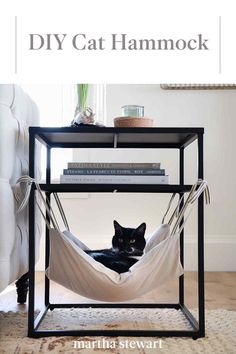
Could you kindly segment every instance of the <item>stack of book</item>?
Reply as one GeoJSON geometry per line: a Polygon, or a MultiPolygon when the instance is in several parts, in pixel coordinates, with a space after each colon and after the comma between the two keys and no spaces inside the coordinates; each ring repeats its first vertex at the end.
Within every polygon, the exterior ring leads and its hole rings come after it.
{"type": "Polygon", "coordinates": [[[68,162],[68,168],[63,170],[63,175],[60,176],[60,183],[77,184],[169,184],[169,176],[165,174],[165,170],[160,168],[160,163],[88,163],[68,162]]]}

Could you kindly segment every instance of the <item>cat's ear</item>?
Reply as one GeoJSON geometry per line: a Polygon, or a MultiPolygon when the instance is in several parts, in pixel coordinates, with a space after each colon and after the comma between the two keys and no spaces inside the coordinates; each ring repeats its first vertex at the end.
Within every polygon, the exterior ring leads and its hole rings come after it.
{"type": "Polygon", "coordinates": [[[143,223],[141,224],[136,228],[135,233],[137,235],[139,235],[143,237],[145,233],[146,229],[146,223],[143,223]]]}
{"type": "Polygon", "coordinates": [[[122,233],[122,227],[115,219],[113,223],[114,223],[114,225],[115,233],[119,235],[123,234],[122,233]]]}

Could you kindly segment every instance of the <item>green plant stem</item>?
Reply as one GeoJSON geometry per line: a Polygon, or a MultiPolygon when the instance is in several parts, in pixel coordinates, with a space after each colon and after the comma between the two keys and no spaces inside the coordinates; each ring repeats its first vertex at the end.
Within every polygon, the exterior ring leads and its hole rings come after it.
{"type": "Polygon", "coordinates": [[[87,84],[77,84],[77,91],[79,106],[81,112],[85,110],[87,106],[88,90],[89,85],[87,84]]]}

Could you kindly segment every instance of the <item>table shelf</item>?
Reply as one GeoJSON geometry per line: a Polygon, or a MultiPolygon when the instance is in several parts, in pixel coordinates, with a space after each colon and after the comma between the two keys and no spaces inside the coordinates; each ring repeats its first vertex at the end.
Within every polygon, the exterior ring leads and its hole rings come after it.
{"type": "Polygon", "coordinates": [[[32,135],[44,145],[51,148],[132,148],[130,149],[139,148],[145,149],[148,148],[158,148],[177,149],[186,147],[194,141],[198,139],[198,136],[204,133],[204,128],[189,128],[183,127],[171,128],[167,127],[155,128],[120,128],[89,126],[82,126],[77,128],[67,127],[58,128],[38,127],[29,127],[30,134],[32,135]]]}
{"type": "Polygon", "coordinates": [[[46,192],[70,193],[83,193],[81,192],[92,193],[116,192],[133,193],[182,193],[189,192],[192,186],[193,185],[186,185],[168,184],[164,185],[160,184],[159,185],[147,184],[63,184],[55,183],[53,184],[40,184],[41,189],[46,192]]]}

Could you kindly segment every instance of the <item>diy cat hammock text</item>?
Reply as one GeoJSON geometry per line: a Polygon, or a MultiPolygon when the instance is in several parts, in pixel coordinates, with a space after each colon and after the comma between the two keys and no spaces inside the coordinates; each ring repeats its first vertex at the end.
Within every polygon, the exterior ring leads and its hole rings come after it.
{"type": "Polygon", "coordinates": [[[108,36],[96,36],[91,38],[84,33],[78,33],[71,36],[65,33],[58,34],[56,33],[48,33],[44,34],[40,33],[31,33],[29,36],[29,50],[35,51],[42,50],[50,51],[49,50],[58,51],[65,50],[69,47],[78,51],[101,51],[105,50],[128,51],[167,51],[171,50],[184,51],[209,51],[209,39],[205,38],[202,33],[190,38],[156,38],[156,36],[152,38],[133,38],[124,33],[120,34],[113,33],[108,36]]]}

